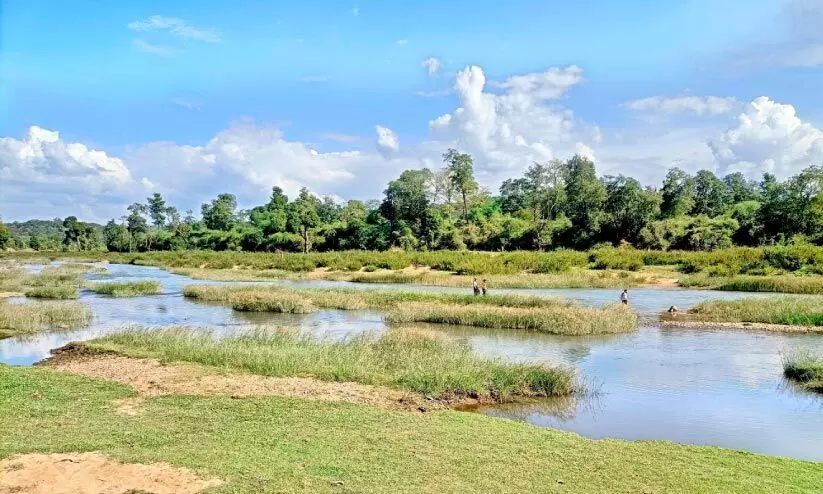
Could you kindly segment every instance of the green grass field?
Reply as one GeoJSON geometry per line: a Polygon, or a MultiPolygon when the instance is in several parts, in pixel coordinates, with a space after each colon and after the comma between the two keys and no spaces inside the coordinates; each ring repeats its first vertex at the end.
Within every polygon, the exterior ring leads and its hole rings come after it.
{"type": "Polygon", "coordinates": [[[324,492],[487,492],[734,493],[813,493],[823,484],[823,464],[775,458],[709,447],[682,446],[664,442],[636,442],[585,439],[577,435],[464,412],[438,411],[426,413],[392,412],[352,404],[281,398],[250,398],[171,396],[147,399],[139,416],[118,415],[112,401],[135,395],[129,387],[39,368],[0,367],[0,459],[17,453],[98,451],[125,462],[140,463],[164,462],[194,470],[205,477],[217,476],[226,482],[213,492],[226,493],[324,492]]]}

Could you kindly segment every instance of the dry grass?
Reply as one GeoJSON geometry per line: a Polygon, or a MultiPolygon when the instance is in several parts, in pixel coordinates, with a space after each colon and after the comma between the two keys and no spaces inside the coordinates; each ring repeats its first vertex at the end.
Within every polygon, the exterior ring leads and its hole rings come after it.
{"type": "Polygon", "coordinates": [[[89,322],[92,316],[91,311],[83,305],[77,302],[30,302],[19,304],[11,304],[4,302],[0,302],[0,336],[5,337],[17,335],[34,333],[44,330],[69,329],[81,326],[89,322]]]}

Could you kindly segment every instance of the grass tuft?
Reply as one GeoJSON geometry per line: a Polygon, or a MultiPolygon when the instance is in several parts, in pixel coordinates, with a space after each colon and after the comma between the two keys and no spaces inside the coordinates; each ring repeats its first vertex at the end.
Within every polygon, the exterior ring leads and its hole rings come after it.
{"type": "Polygon", "coordinates": [[[83,305],[77,302],[30,302],[18,304],[11,304],[4,302],[0,302],[0,338],[22,334],[29,334],[51,329],[69,329],[81,326],[89,322],[92,316],[91,311],[83,305]]]}
{"type": "Polygon", "coordinates": [[[367,334],[340,341],[318,340],[312,336],[287,330],[259,330],[232,337],[216,339],[208,332],[187,328],[170,328],[161,330],[129,330],[88,342],[93,347],[120,352],[132,356],[157,358],[165,362],[181,361],[246,370],[258,374],[277,377],[308,376],[327,381],[346,381],[405,389],[443,399],[466,396],[502,402],[518,397],[537,397],[570,394],[579,388],[574,372],[565,368],[542,365],[505,363],[475,356],[467,346],[447,338],[441,334],[418,329],[392,329],[379,338],[367,334]]]}
{"type": "Polygon", "coordinates": [[[706,322],[749,323],[778,324],[783,325],[812,327],[823,326],[823,298],[817,297],[795,297],[786,296],[771,298],[747,298],[735,300],[715,300],[702,302],[698,304],[687,313],[683,315],[686,320],[706,322]]]}
{"type": "Polygon", "coordinates": [[[112,282],[92,283],[87,285],[88,289],[100,295],[107,295],[115,297],[126,297],[146,295],[152,295],[161,293],[161,286],[159,281],[138,281],[134,282],[112,282]]]}
{"type": "Polygon", "coordinates": [[[823,392],[823,355],[813,353],[810,351],[804,350],[783,357],[783,365],[785,377],[800,384],[804,388],[815,391],[823,392]]]}
{"type": "Polygon", "coordinates": [[[29,298],[58,299],[75,299],[79,298],[79,290],[77,286],[67,285],[55,285],[51,286],[33,287],[25,290],[24,295],[29,298]]]}

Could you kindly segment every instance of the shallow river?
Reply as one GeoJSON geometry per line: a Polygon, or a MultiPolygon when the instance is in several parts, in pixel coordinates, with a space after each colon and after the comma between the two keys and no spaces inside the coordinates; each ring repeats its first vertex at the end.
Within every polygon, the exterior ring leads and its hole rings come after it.
{"type": "MultiPolygon", "coordinates": [[[[591,438],[662,439],[686,443],[714,445],[769,454],[823,461],[823,396],[804,393],[782,379],[781,355],[797,348],[823,348],[823,335],[788,335],[746,331],[663,329],[645,326],[633,334],[590,337],[564,337],[524,331],[432,326],[462,338],[479,353],[508,360],[567,364],[578,369],[590,392],[586,396],[548,400],[535,405],[486,407],[477,410],[484,413],[577,432],[591,438]]],[[[379,331],[386,327],[379,312],[325,311],[307,315],[237,313],[221,305],[189,301],[180,295],[183,285],[213,283],[175,275],[156,268],[126,265],[108,265],[109,274],[98,278],[112,280],[159,279],[163,287],[162,295],[120,299],[101,297],[84,291],[81,301],[90,306],[96,315],[91,325],[83,330],[0,340],[0,362],[25,366],[48,356],[50,350],[71,341],[87,339],[128,325],[157,326],[177,324],[208,327],[221,335],[260,324],[297,326],[326,337],[341,338],[360,331],[379,331]]],[[[630,289],[632,307],[648,319],[672,305],[682,309],[709,298],[733,298],[768,295],[677,289],[630,289]]],[[[605,289],[571,289],[563,290],[506,290],[572,298],[590,306],[615,301],[620,291],[605,289]]],[[[433,287],[356,284],[337,282],[280,282],[297,286],[343,286],[369,289],[455,290],[433,287]]]]}

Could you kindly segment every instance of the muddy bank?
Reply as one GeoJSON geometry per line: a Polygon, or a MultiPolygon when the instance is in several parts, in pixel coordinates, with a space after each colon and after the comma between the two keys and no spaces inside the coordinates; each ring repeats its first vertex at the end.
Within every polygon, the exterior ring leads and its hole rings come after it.
{"type": "Polygon", "coordinates": [[[683,320],[673,319],[660,319],[660,325],[664,328],[710,329],[722,329],[745,330],[763,331],[785,333],[814,334],[823,334],[823,327],[802,326],[775,324],[759,323],[737,322],[713,322],[690,320],[684,318],[683,320]]]}
{"type": "MultiPolygon", "coordinates": [[[[165,364],[157,360],[136,358],[98,350],[81,344],[73,344],[53,351],[54,356],[38,364],[57,370],[81,375],[92,378],[113,381],[131,386],[142,398],[169,395],[229,396],[236,398],[268,396],[288,397],[312,400],[339,401],[372,406],[384,409],[422,412],[457,404],[464,405],[477,402],[469,397],[431,400],[417,393],[390,388],[366,385],[352,382],[329,382],[306,377],[272,377],[250,374],[226,372],[197,364],[181,363],[165,364]]],[[[119,412],[129,415],[139,414],[140,400],[131,399],[115,404],[119,412]]]]}
{"type": "Polygon", "coordinates": [[[14,456],[0,462],[0,493],[43,494],[72,494],[80,492],[90,494],[135,493],[172,494],[195,494],[223,483],[218,479],[203,480],[188,469],[172,467],[166,464],[124,464],[98,453],[70,453],[68,454],[30,454],[14,456]]]}

